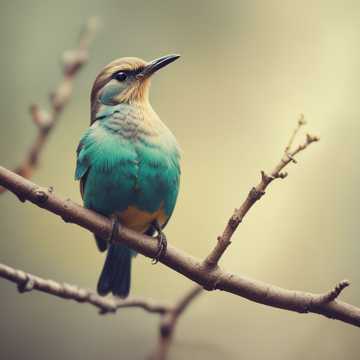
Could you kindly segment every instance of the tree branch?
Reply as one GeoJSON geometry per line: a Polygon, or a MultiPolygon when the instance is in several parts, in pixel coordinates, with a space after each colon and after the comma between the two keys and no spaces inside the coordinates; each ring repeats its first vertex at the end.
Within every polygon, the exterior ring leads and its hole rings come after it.
{"type": "Polygon", "coordinates": [[[265,190],[272,181],[276,179],[282,179],[287,176],[287,172],[280,172],[291,162],[296,163],[295,156],[300,152],[306,149],[310,144],[319,140],[318,136],[308,135],[306,137],[306,141],[291,152],[290,148],[298,131],[305,123],[304,118],[301,116],[298,122],[298,126],[292,135],[288,145],[285,149],[284,155],[278,164],[274,168],[268,176],[264,171],[261,171],[261,180],[258,185],[251,189],[246,199],[242,204],[239,209],[235,209],[234,213],[230,218],[226,227],[222,235],[217,238],[217,243],[204,262],[210,267],[215,267],[231,242],[232,236],[247,213],[256,202],[265,194],[265,190]]]}
{"type": "Polygon", "coordinates": [[[16,284],[19,293],[25,293],[35,290],[64,299],[75,301],[79,303],[88,304],[92,305],[99,310],[100,314],[116,313],[118,309],[127,308],[140,308],[148,312],[161,315],[161,320],[159,328],[159,339],[158,344],[154,352],[151,356],[151,360],[165,360],[174,334],[178,319],[190,304],[203,290],[199,285],[196,285],[188,291],[173,305],[148,299],[130,297],[126,299],[121,299],[117,297],[103,297],[90,290],[66,283],[60,283],[53,280],[43,278],[11,267],[0,263],[0,277],[16,284]]]}
{"type": "Polygon", "coordinates": [[[174,334],[177,323],[179,318],[182,314],[187,308],[193,300],[201,294],[203,290],[201,286],[195,285],[179,299],[175,306],[168,311],[162,315],[162,318],[160,323],[158,344],[154,352],[150,357],[150,360],[165,360],[167,356],[174,334]]]}
{"type": "MultiPolygon", "coordinates": [[[[88,60],[88,49],[97,28],[97,18],[90,18],[80,35],[79,42],[77,49],[64,52],[63,57],[63,78],[55,90],[50,95],[50,105],[51,109],[50,113],[41,108],[36,104],[31,105],[30,112],[32,119],[37,128],[38,132],[36,137],[25,157],[23,161],[14,171],[23,177],[30,178],[37,167],[39,162],[39,157],[50,134],[56,125],[63,110],[68,103],[72,93],[74,80],[79,71],[88,60]]],[[[7,190],[4,188],[0,187],[0,194],[7,190]]]]}
{"type": "Polygon", "coordinates": [[[101,314],[111,313],[115,313],[118,309],[128,307],[136,307],[141,308],[151,313],[164,314],[174,310],[170,305],[147,299],[133,298],[122,299],[115,297],[102,297],[89,290],[65,283],[60,283],[52,280],[48,280],[2,264],[0,264],[0,277],[8,280],[18,285],[18,290],[21,294],[29,291],[36,290],[62,298],[76,301],[80,303],[85,303],[90,304],[98,308],[101,314]]]}
{"type": "MultiPolygon", "coordinates": [[[[208,290],[218,289],[229,292],[255,302],[274,307],[302,313],[316,313],[360,327],[360,309],[347,303],[335,300],[329,302],[319,301],[325,295],[289,290],[285,289],[256,280],[226,272],[217,266],[209,267],[206,261],[201,261],[177,249],[169,244],[165,255],[160,259],[162,263],[201,285],[208,290]]],[[[53,188],[42,188],[28,180],[0,166],[0,184],[17,195],[21,201],[27,200],[41,207],[62,217],[65,221],[74,223],[90,231],[103,238],[109,238],[112,229],[111,221],[107,218],[75,203],[68,199],[61,198],[54,194],[53,188]]],[[[122,242],[145,256],[153,258],[158,251],[157,240],[124,227],[120,227],[113,237],[113,242],[122,242]]],[[[273,178],[287,164],[291,161],[287,157],[275,168],[273,178]]],[[[307,136],[307,142],[299,147],[293,152],[293,156],[304,149],[313,141],[311,136],[307,136]]],[[[248,197],[247,201],[253,201],[253,198],[248,197]]],[[[265,181],[272,181],[270,177],[265,181]]]]}

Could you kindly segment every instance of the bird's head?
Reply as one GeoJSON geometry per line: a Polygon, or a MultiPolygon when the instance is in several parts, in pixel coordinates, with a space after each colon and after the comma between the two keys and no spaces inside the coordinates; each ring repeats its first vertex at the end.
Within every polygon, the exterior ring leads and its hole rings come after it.
{"type": "Polygon", "coordinates": [[[96,78],[92,88],[91,97],[91,103],[92,113],[102,105],[114,106],[123,103],[138,102],[147,101],[148,97],[150,82],[150,78],[155,72],[179,58],[179,55],[167,55],[150,62],[147,62],[141,59],[133,57],[126,57],[115,60],[104,67],[96,78]]]}

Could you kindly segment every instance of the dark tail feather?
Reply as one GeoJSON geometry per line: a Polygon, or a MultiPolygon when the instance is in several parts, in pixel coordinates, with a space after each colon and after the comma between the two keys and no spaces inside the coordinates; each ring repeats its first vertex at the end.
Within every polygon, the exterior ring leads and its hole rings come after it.
{"type": "Polygon", "coordinates": [[[124,245],[120,244],[112,244],[109,248],[103,269],[98,282],[97,290],[100,295],[107,295],[110,291],[114,295],[124,298],[128,296],[130,288],[131,266],[131,261],[132,253],[130,249],[124,245]]]}
{"type": "Polygon", "coordinates": [[[99,251],[101,252],[105,252],[103,251],[107,250],[108,244],[109,243],[105,240],[97,236],[95,236],[96,243],[99,251]]]}

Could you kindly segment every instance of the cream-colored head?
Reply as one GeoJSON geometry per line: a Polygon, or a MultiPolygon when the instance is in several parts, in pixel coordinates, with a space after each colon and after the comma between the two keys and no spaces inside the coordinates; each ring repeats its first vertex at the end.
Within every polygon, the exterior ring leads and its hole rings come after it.
{"type": "Polygon", "coordinates": [[[150,77],[158,70],[179,58],[179,55],[168,55],[147,63],[141,59],[133,57],[127,57],[118,59],[105,66],[96,78],[91,91],[91,122],[93,122],[97,112],[101,105],[114,106],[123,103],[143,102],[148,101],[150,82],[150,77]]]}

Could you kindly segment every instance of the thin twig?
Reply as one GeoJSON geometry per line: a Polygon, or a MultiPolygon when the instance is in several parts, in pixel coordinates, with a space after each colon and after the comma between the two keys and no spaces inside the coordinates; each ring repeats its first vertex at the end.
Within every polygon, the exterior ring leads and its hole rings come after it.
{"type": "Polygon", "coordinates": [[[65,299],[73,300],[82,303],[90,304],[98,308],[101,314],[111,313],[115,313],[118,309],[128,307],[126,308],[133,307],[141,308],[148,312],[153,313],[164,314],[173,310],[170,305],[154,301],[150,299],[132,298],[122,299],[114,297],[102,297],[89,290],[77,287],[77,286],[65,283],[60,283],[53,280],[45,279],[8,266],[0,263],[0,277],[8,280],[18,285],[18,289],[20,293],[28,292],[35,290],[56,296],[65,299]]]}
{"type": "Polygon", "coordinates": [[[198,285],[195,285],[178,300],[174,307],[162,315],[160,324],[159,333],[158,343],[153,353],[150,357],[151,360],[165,360],[168,354],[170,346],[172,342],[176,326],[179,318],[187,308],[193,300],[199,296],[202,292],[203,288],[198,285]]]}
{"type": "MultiPolygon", "coordinates": [[[[169,244],[165,255],[160,259],[162,263],[201,285],[208,290],[213,290],[217,289],[232,293],[258,303],[301,313],[317,313],[327,317],[336,319],[360,327],[360,308],[351,305],[337,300],[326,303],[317,304],[316,299],[322,295],[285,289],[256,280],[226,272],[219,267],[212,267],[205,266],[203,261],[189,255],[169,244]]],[[[79,205],[68,199],[64,199],[56,195],[52,188],[43,188],[20,176],[0,166],[0,184],[15,194],[22,201],[28,200],[38,206],[62,217],[65,221],[77,224],[102,238],[108,238],[112,232],[112,225],[109,219],[79,205]]],[[[119,227],[118,231],[113,234],[113,242],[125,244],[140,253],[150,258],[154,257],[158,250],[157,240],[148,236],[140,234],[125,227],[119,227]]]]}
{"type": "MultiPolygon", "coordinates": [[[[72,93],[74,80],[79,71],[86,63],[88,59],[88,49],[96,31],[97,25],[97,18],[90,18],[81,33],[79,40],[78,48],[74,50],[65,51],[63,55],[63,78],[54,91],[50,95],[50,105],[51,109],[49,113],[36,104],[30,105],[30,113],[33,121],[37,128],[37,135],[22,162],[13,172],[30,179],[39,162],[39,157],[50,134],[55,127],[64,108],[69,101],[72,93]]],[[[4,188],[0,187],[0,194],[7,190],[4,188]]]]}
{"type": "Polygon", "coordinates": [[[247,197],[240,207],[241,208],[236,209],[230,218],[221,236],[220,235],[217,239],[216,245],[206,259],[205,264],[209,267],[216,267],[220,259],[228,247],[231,243],[231,238],[239,225],[247,213],[251,208],[265,193],[266,188],[273,180],[281,178],[282,179],[286,177],[287,173],[281,171],[291,162],[296,162],[294,157],[300,152],[306,149],[310,144],[319,140],[318,136],[307,135],[304,143],[299,145],[295,150],[291,151],[289,150],[292,145],[299,128],[304,125],[304,118],[299,119],[297,128],[292,135],[289,143],[285,150],[285,154],[280,161],[271,172],[269,176],[263,171],[261,171],[261,180],[258,185],[251,189],[247,197]]]}
{"type": "Polygon", "coordinates": [[[288,154],[291,148],[296,137],[302,126],[306,125],[306,120],[305,122],[304,114],[300,114],[297,124],[297,126],[293,132],[291,136],[288,144],[285,149],[284,153],[287,154],[288,154]]]}

